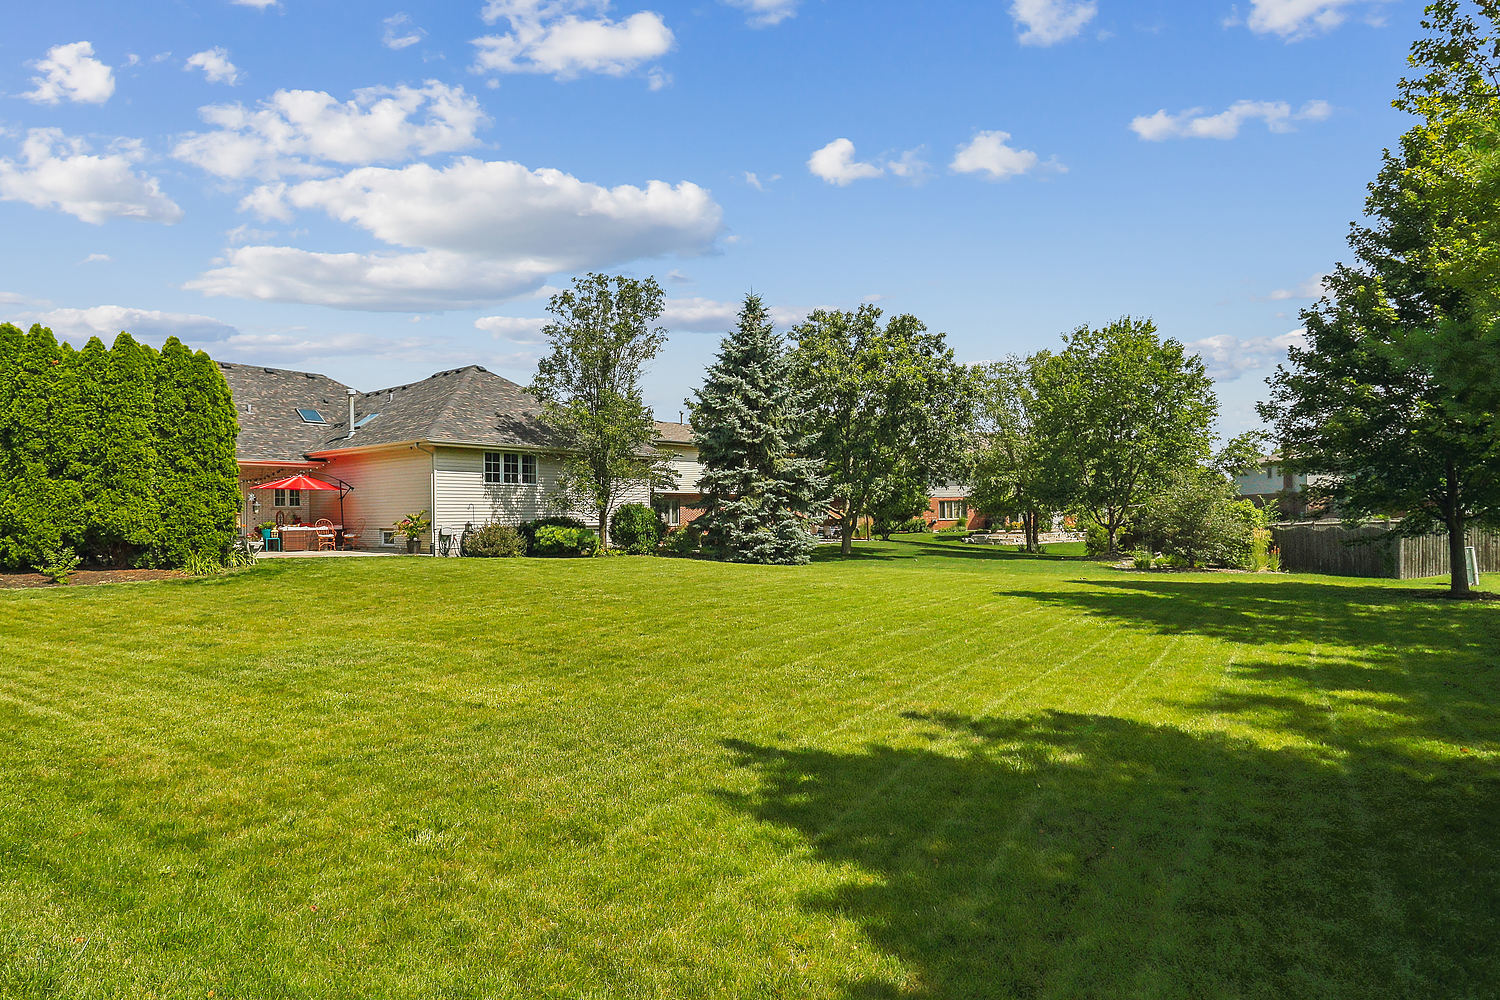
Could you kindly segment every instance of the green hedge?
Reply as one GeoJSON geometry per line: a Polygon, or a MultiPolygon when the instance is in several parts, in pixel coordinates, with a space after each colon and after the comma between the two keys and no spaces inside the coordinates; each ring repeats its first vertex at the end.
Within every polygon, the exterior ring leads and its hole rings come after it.
{"type": "Polygon", "coordinates": [[[191,351],[172,337],[159,353],[122,333],[108,349],[95,337],[80,351],[57,341],[50,330],[37,325],[24,333],[12,324],[0,324],[0,568],[30,568],[50,551],[67,545],[91,563],[115,566],[184,566],[190,558],[224,560],[235,538],[241,499],[235,455],[236,417],[229,390],[217,366],[205,353],[191,351]]]}
{"type": "Polygon", "coordinates": [[[536,530],[535,540],[530,547],[531,554],[542,556],[587,556],[595,554],[599,550],[600,540],[599,535],[591,529],[563,527],[551,525],[543,525],[536,530]]]}

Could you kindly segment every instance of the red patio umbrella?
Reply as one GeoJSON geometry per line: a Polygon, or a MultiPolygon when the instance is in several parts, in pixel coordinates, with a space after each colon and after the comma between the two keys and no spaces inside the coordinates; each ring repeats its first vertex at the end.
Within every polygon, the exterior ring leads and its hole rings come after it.
{"type": "Polygon", "coordinates": [[[353,487],[340,479],[336,485],[302,474],[298,474],[270,482],[250,487],[255,490],[340,491],[340,523],[345,521],[343,503],[344,497],[353,487]]]}

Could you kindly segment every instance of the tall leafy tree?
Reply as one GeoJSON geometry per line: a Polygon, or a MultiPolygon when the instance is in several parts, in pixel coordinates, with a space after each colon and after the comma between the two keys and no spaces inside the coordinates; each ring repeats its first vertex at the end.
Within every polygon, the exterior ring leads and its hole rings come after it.
{"type": "Polygon", "coordinates": [[[66,545],[81,547],[84,521],[82,489],[76,478],[84,418],[76,390],[78,353],[63,349],[50,330],[35,324],[19,343],[9,381],[9,413],[4,421],[1,462],[5,467],[6,488],[0,510],[0,560],[13,567],[27,567],[42,559],[46,550],[66,545]]]}
{"type": "Polygon", "coordinates": [[[1035,429],[1037,407],[1031,361],[1013,357],[990,365],[980,373],[980,430],[971,473],[969,500],[980,510],[994,514],[1008,512],[1017,514],[1021,521],[1028,551],[1037,552],[1043,523],[1056,512],[1054,493],[1044,460],[1045,455],[1035,429]]]}
{"type": "Polygon", "coordinates": [[[574,279],[573,288],[553,295],[547,308],[554,318],[542,330],[551,347],[528,390],[542,403],[542,419],[558,437],[558,456],[564,467],[559,486],[568,503],[585,507],[595,513],[598,532],[607,545],[609,515],[632,484],[661,481],[666,466],[649,449],[655,428],[652,413],[644,403],[641,382],[646,366],[655,359],[665,341],[665,330],[656,324],[663,307],[664,294],[655,280],[593,274],[574,279]]]}
{"type": "Polygon", "coordinates": [[[793,378],[794,362],[759,296],[747,295],[734,330],[723,340],[715,363],[708,369],[703,386],[696,392],[691,421],[704,471],[701,481],[707,547],[738,563],[806,564],[815,543],[810,530],[827,512],[827,487],[814,459],[808,457],[808,420],[804,399],[793,378]]]}
{"type": "Polygon", "coordinates": [[[813,447],[830,482],[842,530],[842,553],[850,554],[855,528],[888,476],[915,476],[929,483],[950,476],[961,466],[973,415],[974,384],[969,369],[957,363],[942,334],[929,333],[916,316],[897,315],[881,326],[881,310],[866,304],[854,312],[818,310],[794,330],[797,378],[811,405],[813,447]]]}
{"type": "Polygon", "coordinates": [[[233,444],[237,430],[237,421],[225,379],[206,354],[193,352],[174,337],[167,340],[156,360],[154,387],[154,442],[162,527],[157,542],[157,558],[168,565],[182,565],[192,553],[222,558],[233,538],[240,502],[233,444]]]}
{"type": "Polygon", "coordinates": [[[885,540],[902,524],[915,518],[930,507],[932,487],[924,476],[908,467],[896,467],[877,482],[869,502],[870,528],[885,540]]]}
{"type": "Polygon", "coordinates": [[[1035,439],[1055,501],[1062,507],[1088,512],[1106,530],[1110,553],[1118,550],[1118,536],[1132,509],[1171,473],[1207,459],[1212,439],[1211,426],[1217,414],[1217,400],[1201,359],[1188,354],[1180,342],[1161,338],[1153,322],[1126,317],[1099,329],[1082,327],[1066,338],[1063,351],[1039,354],[1034,360],[1035,439]]]}
{"type": "Polygon", "coordinates": [[[1500,201],[1496,201],[1496,139],[1500,114],[1500,3],[1484,0],[1473,4],[1477,17],[1452,0],[1428,4],[1423,24],[1429,35],[1414,44],[1409,61],[1415,72],[1400,82],[1395,107],[1420,119],[1385,156],[1366,203],[1366,219],[1351,227],[1352,263],[1338,265],[1326,283],[1330,294],[1303,314],[1308,340],[1270,380],[1270,398],[1260,409],[1286,444],[1288,466],[1328,477],[1315,491],[1352,520],[1372,514],[1402,514],[1397,533],[1413,536],[1441,529],[1449,534],[1452,596],[1469,595],[1463,547],[1471,525],[1500,525],[1500,441],[1494,430],[1500,407],[1500,336],[1495,239],[1500,233],[1500,201]]]}
{"type": "Polygon", "coordinates": [[[98,380],[103,406],[97,414],[97,429],[89,462],[92,485],[89,491],[92,510],[90,519],[91,547],[113,565],[134,565],[149,553],[162,521],[158,475],[158,457],[153,426],[155,403],[155,352],[121,332],[107,354],[98,380]]]}

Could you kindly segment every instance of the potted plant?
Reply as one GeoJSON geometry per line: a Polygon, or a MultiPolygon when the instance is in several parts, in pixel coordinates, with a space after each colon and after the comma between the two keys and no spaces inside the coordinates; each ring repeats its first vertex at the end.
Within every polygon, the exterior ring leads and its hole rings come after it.
{"type": "Polygon", "coordinates": [[[420,552],[421,535],[429,529],[431,523],[425,509],[418,513],[407,515],[396,522],[393,526],[394,533],[405,537],[408,555],[420,552]]]}

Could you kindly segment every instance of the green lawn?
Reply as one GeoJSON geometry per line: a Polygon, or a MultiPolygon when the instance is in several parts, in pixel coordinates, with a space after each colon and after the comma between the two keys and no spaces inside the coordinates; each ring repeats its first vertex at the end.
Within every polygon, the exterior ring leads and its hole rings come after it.
{"type": "Polygon", "coordinates": [[[985,998],[1032,997],[1495,998],[1500,979],[1500,605],[1448,604],[1421,586],[1298,577],[1131,574],[1083,563],[907,538],[801,568],[742,567],[680,560],[284,560],[214,580],[0,593],[0,997],[606,997],[985,998]]]}

